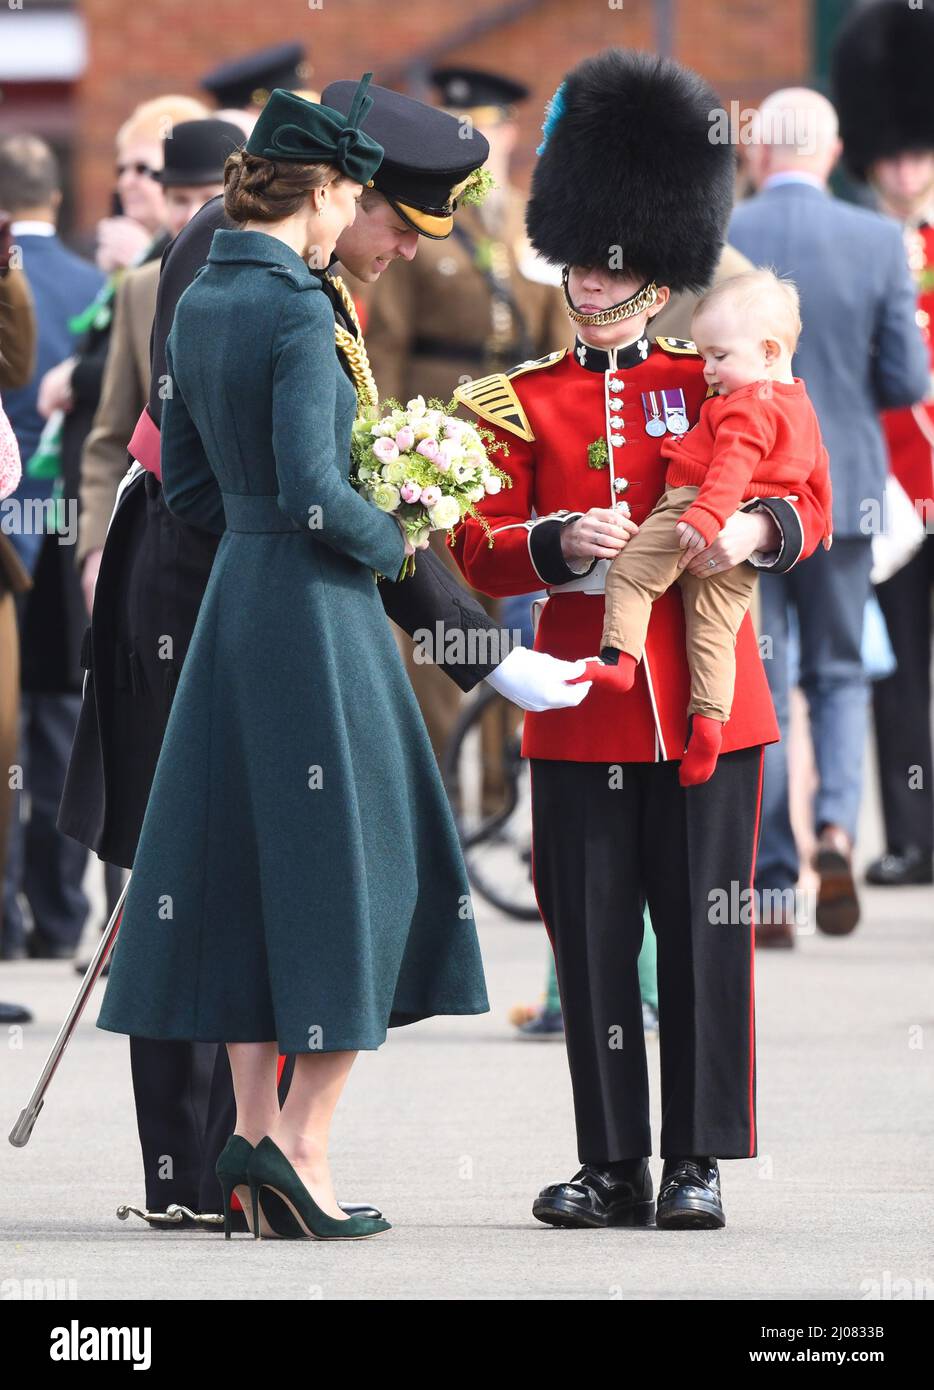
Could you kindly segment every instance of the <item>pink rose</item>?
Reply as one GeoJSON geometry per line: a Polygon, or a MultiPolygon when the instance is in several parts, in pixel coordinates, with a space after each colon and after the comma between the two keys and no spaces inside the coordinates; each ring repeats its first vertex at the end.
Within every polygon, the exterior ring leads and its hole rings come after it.
{"type": "Polygon", "coordinates": [[[438,453],[438,445],[433,439],[427,438],[418,443],[416,451],[433,462],[436,460],[438,453]]]}
{"type": "Polygon", "coordinates": [[[400,489],[402,500],[407,503],[415,503],[419,501],[421,494],[421,488],[419,484],[412,480],[407,480],[400,489]]]}
{"type": "Polygon", "coordinates": [[[378,458],[381,463],[387,463],[393,461],[399,457],[399,450],[395,441],[387,437],[378,438],[373,444],[372,449],[373,454],[378,458]]]}
{"type": "Polygon", "coordinates": [[[436,485],[429,485],[422,490],[420,496],[419,501],[428,508],[434,507],[440,501],[442,494],[441,489],[436,485]]]}
{"type": "Polygon", "coordinates": [[[438,456],[435,461],[437,466],[444,471],[448,471],[459,451],[455,442],[451,439],[446,439],[439,445],[438,456]]]}
{"type": "Polygon", "coordinates": [[[396,444],[400,452],[404,453],[410,450],[414,447],[415,441],[414,431],[408,426],[403,426],[397,433],[395,439],[396,444]]]}
{"type": "Polygon", "coordinates": [[[444,431],[446,438],[455,440],[459,439],[464,427],[463,422],[455,418],[449,418],[445,424],[444,431]]]}

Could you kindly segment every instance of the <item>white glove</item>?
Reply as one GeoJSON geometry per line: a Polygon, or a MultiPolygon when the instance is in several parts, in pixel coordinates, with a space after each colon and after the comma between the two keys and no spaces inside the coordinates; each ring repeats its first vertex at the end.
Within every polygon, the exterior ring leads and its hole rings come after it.
{"type": "Polygon", "coordinates": [[[586,673],[586,662],[582,660],[571,662],[561,660],[544,653],[519,646],[514,648],[486,679],[497,692],[523,709],[536,712],[579,705],[590,690],[592,681],[570,686],[566,682],[586,673]]]}

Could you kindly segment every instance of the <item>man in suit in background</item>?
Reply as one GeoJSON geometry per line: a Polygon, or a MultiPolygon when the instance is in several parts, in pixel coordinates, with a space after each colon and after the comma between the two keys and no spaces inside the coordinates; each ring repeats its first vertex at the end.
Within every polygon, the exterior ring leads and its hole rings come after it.
{"type": "Polygon", "coordinates": [[[831,73],[847,168],[880,210],[898,220],[917,293],[917,321],[928,346],[932,378],[925,400],[907,408],[885,411],[882,419],[888,450],[892,488],[902,488],[927,530],[918,550],[876,588],[896,660],[895,672],[873,682],[876,746],[886,843],[884,853],[867,867],[866,880],[879,886],[934,883],[934,752],[931,729],[934,571],[934,82],[934,12],[887,0],[876,0],[855,10],[835,41],[831,73]]]}
{"type": "MultiPolygon", "coordinates": [[[[102,272],[66,248],[56,236],[56,220],[61,201],[59,170],[53,152],[41,139],[24,133],[0,141],[0,205],[12,215],[11,231],[34,302],[37,333],[35,370],[27,384],[3,396],[19,445],[25,475],[13,498],[24,505],[21,523],[9,537],[28,573],[34,575],[46,537],[37,521],[42,514],[42,503],[52,496],[53,480],[25,476],[26,464],[37,449],[45,421],[37,409],[38,387],[45,373],[70,356],[76,346],[68,321],[87,307],[104,283],[102,272]]],[[[23,697],[19,761],[23,763],[24,788],[30,791],[31,813],[28,829],[17,822],[15,806],[4,885],[4,924],[0,954],[6,959],[17,959],[28,953],[40,957],[68,957],[74,952],[86,918],[87,904],[81,885],[88,852],[56,830],[57,809],[81,695],[30,689],[23,697]],[[27,937],[18,897],[19,889],[25,894],[35,919],[32,933],[27,937]]],[[[39,642],[55,643],[55,631],[38,635],[39,642]]],[[[2,766],[0,774],[7,781],[11,771],[2,766]]]]}
{"type": "MultiPolygon", "coordinates": [[[[910,404],[925,394],[928,380],[927,354],[915,321],[915,294],[898,225],[885,216],[838,201],[828,194],[827,181],[841,153],[835,109],[818,93],[802,88],[775,92],[761,106],[749,159],[756,194],[734,210],[728,240],[758,265],[767,265],[792,279],[800,292],[804,330],[794,362],[794,373],[805,380],[830,455],[834,505],[834,541],[831,551],[819,550],[808,564],[780,576],[763,576],[761,587],[761,635],[772,642],[762,650],[784,741],[766,748],[761,845],[757,865],[757,890],[782,890],[786,902],[798,879],[799,863],[789,813],[786,741],[789,705],[788,606],[796,609],[800,637],[800,683],[807,697],[819,781],[814,810],[818,844],[814,863],[820,876],[816,925],[830,935],[851,932],[860,918],[851,858],[861,795],[869,693],[860,654],[864,609],[870,592],[871,540],[879,525],[888,460],[877,411],[910,404]]],[[[791,918],[758,927],[759,945],[794,945],[794,922],[791,918]]]]}

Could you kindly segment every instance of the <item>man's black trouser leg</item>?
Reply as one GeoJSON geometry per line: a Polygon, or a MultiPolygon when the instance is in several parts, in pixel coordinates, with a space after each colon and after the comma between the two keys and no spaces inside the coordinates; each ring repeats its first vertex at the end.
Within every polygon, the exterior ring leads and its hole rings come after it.
{"type": "Polygon", "coordinates": [[[752,879],[761,797],[762,748],[723,754],[709,783],[681,789],[677,762],[613,765],[532,759],[534,877],[538,899],[554,948],[564,1016],[581,1162],[605,1164],[652,1153],[646,1059],[637,964],[643,931],[643,904],[648,902],[658,946],[662,1119],[661,1156],[751,1157],[756,1154],[752,879]]]}

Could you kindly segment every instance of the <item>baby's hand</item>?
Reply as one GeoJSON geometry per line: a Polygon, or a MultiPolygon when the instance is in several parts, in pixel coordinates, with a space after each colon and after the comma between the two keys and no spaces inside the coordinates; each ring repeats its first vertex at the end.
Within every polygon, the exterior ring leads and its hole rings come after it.
{"type": "Polygon", "coordinates": [[[706,547],[707,543],[705,539],[698,530],[689,524],[682,522],[678,522],[676,528],[680,533],[680,545],[682,549],[694,552],[700,551],[706,547]]]}

